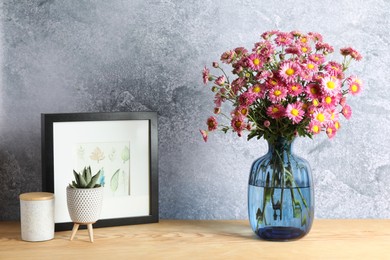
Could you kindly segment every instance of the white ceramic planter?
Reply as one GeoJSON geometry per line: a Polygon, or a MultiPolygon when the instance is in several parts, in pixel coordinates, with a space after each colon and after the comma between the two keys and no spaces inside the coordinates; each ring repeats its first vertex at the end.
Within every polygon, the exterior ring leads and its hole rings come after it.
{"type": "Polygon", "coordinates": [[[95,223],[99,219],[102,206],[103,198],[103,187],[94,188],[90,189],[76,189],[67,187],[67,200],[68,210],[71,218],[74,223],[82,224],[91,223],[95,223]]]}

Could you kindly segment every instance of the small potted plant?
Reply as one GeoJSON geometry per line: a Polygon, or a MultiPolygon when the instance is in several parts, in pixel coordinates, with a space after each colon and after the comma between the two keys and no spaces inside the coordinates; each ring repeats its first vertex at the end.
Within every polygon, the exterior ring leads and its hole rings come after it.
{"type": "Polygon", "coordinates": [[[73,172],[75,179],[67,188],[67,202],[69,214],[74,224],[70,240],[72,241],[80,225],[87,225],[90,241],[93,242],[93,233],[92,224],[96,222],[99,218],[102,206],[103,196],[103,187],[99,184],[97,182],[100,176],[100,171],[96,174],[92,176],[90,165],[89,167],[84,167],[83,171],[79,173],[73,170],[73,172]]]}

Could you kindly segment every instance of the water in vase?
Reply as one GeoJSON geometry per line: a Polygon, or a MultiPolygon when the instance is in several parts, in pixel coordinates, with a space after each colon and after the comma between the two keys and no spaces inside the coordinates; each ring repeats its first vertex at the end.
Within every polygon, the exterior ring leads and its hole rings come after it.
{"type": "Polygon", "coordinates": [[[311,198],[312,198],[310,187],[287,187],[283,188],[279,187],[262,187],[249,185],[248,197],[251,197],[249,208],[249,218],[252,228],[257,235],[262,238],[268,240],[276,240],[280,241],[297,239],[302,237],[308,233],[311,227],[314,214],[311,198]]]}

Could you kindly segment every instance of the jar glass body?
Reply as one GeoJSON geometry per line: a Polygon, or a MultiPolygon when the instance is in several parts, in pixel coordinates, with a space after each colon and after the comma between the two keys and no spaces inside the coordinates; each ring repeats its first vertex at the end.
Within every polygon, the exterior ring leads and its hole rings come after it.
{"type": "Polygon", "coordinates": [[[294,140],[290,141],[283,138],[278,138],[273,142],[268,142],[269,149],[267,154],[254,161],[252,165],[249,179],[248,198],[248,209],[250,223],[253,230],[260,238],[267,240],[282,241],[298,239],[304,236],[310,231],[314,216],[314,195],[310,165],[305,159],[299,157],[294,154],[292,148],[294,140]]]}

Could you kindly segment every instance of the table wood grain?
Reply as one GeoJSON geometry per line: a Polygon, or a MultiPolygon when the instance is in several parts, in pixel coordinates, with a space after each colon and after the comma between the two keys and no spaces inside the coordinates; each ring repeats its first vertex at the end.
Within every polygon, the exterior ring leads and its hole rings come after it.
{"type": "Polygon", "coordinates": [[[73,241],[69,241],[71,231],[56,232],[53,240],[42,242],[26,242],[21,240],[20,233],[20,222],[0,222],[0,259],[116,259],[243,259],[386,259],[390,259],[390,220],[367,219],[363,220],[353,220],[349,219],[331,220],[316,219],[310,233],[302,239],[290,242],[269,242],[258,239],[250,228],[247,220],[160,220],[160,223],[102,228],[94,229],[95,243],[90,243],[87,230],[80,230],[73,241]]]}

